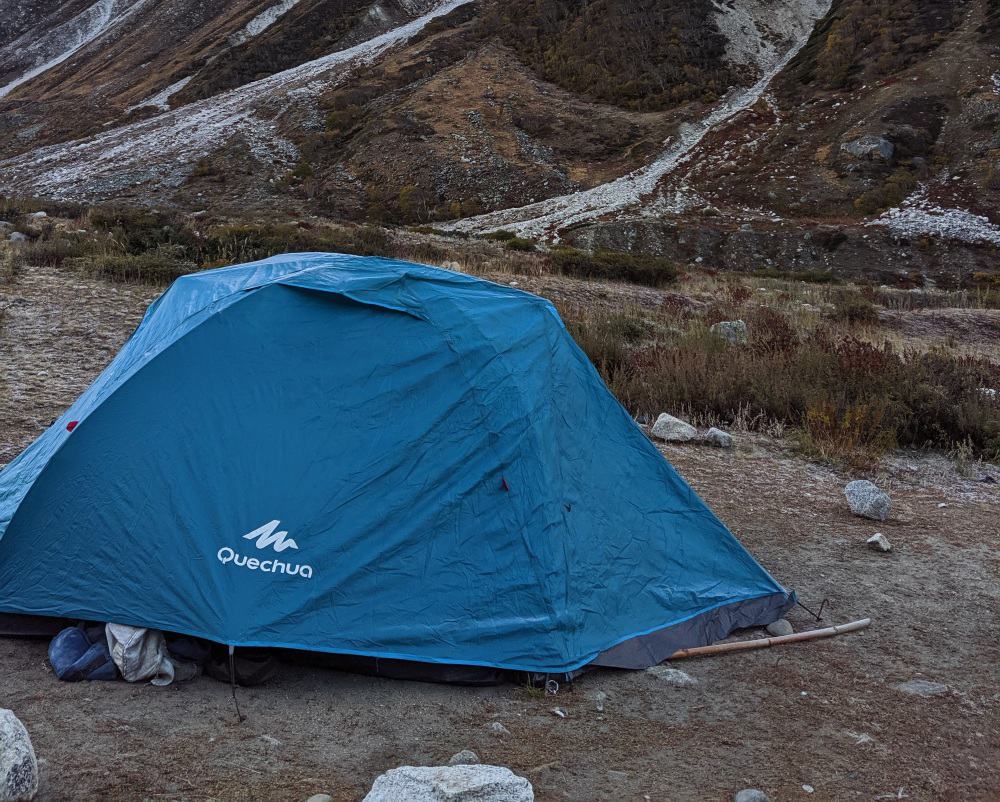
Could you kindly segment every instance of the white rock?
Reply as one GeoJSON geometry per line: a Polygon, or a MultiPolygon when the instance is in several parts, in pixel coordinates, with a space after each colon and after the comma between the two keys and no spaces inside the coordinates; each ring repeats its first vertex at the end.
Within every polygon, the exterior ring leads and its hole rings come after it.
{"type": "Polygon", "coordinates": [[[810,794],[814,793],[815,789],[814,787],[808,784],[802,784],[802,788],[805,793],[810,794]]]}
{"type": "Polygon", "coordinates": [[[715,427],[711,427],[705,435],[705,441],[711,445],[722,448],[732,448],[734,443],[733,438],[729,433],[715,427]]]}
{"type": "Polygon", "coordinates": [[[500,722],[493,722],[486,727],[490,733],[498,737],[509,736],[510,734],[509,730],[500,722]]]}
{"type": "Polygon", "coordinates": [[[605,708],[605,703],[607,699],[607,694],[602,691],[598,691],[593,694],[593,699],[595,703],[595,710],[598,712],[604,712],[605,708]]]}
{"type": "Polygon", "coordinates": [[[916,679],[892,686],[896,689],[906,694],[924,697],[931,697],[947,694],[950,690],[949,686],[944,684],[920,679],[916,679]]]}
{"type": "Polygon", "coordinates": [[[28,215],[28,218],[36,220],[43,219],[48,217],[47,213],[43,211],[39,211],[28,215]]]}
{"type": "Polygon", "coordinates": [[[364,802],[534,802],[533,790],[529,781],[514,774],[505,767],[485,765],[462,765],[445,767],[421,767],[403,766],[387,772],[376,779],[364,802]]]}
{"type": "Polygon", "coordinates": [[[781,618],[766,626],[766,630],[771,636],[778,637],[794,634],[794,630],[790,623],[785,619],[781,618]]]}
{"type": "Polygon", "coordinates": [[[8,236],[8,240],[13,243],[22,243],[28,241],[28,236],[21,232],[15,231],[8,236]]]}
{"type": "Polygon", "coordinates": [[[652,436],[660,440],[670,442],[687,442],[693,440],[697,435],[697,430],[688,423],[663,412],[657,419],[652,429],[652,436]]]}
{"type": "Polygon", "coordinates": [[[0,802],[20,802],[33,799],[38,789],[38,763],[27,730],[13,712],[7,709],[0,709],[0,802]]]}
{"type": "Polygon", "coordinates": [[[748,331],[747,324],[741,320],[734,321],[724,321],[713,324],[709,329],[712,333],[724,339],[731,344],[743,345],[748,342],[748,331]]]}
{"type": "Polygon", "coordinates": [[[305,801],[308,802],[333,802],[333,798],[330,795],[323,793],[312,796],[305,801]]]}
{"type": "Polygon", "coordinates": [[[452,766],[459,765],[475,765],[481,763],[479,756],[474,751],[466,749],[455,754],[449,759],[448,764],[452,766]]]}
{"type": "Polygon", "coordinates": [[[892,547],[889,541],[882,533],[876,532],[874,535],[867,539],[866,543],[870,549],[886,553],[891,552],[892,547]]]}
{"type": "Polygon", "coordinates": [[[855,480],[846,485],[844,492],[852,512],[856,515],[876,520],[883,521],[887,519],[891,506],[891,501],[889,496],[878,488],[875,484],[867,480],[855,480]]]}
{"type": "Polygon", "coordinates": [[[554,715],[560,718],[567,718],[568,714],[566,710],[560,707],[555,707],[550,712],[554,715]]]}
{"type": "Polygon", "coordinates": [[[658,679],[679,687],[696,685],[699,681],[682,671],[661,665],[657,665],[647,669],[646,673],[650,674],[658,679]]]}
{"type": "Polygon", "coordinates": [[[770,797],[765,793],[757,789],[744,789],[734,794],[733,802],[771,802],[770,797]]]}

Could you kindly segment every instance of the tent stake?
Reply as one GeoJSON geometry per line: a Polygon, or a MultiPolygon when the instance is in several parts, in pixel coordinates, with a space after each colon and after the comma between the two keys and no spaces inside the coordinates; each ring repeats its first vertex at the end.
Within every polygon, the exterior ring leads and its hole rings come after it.
{"type": "Polygon", "coordinates": [[[787,643],[799,642],[823,638],[860,630],[869,626],[871,622],[870,617],[845,624],[790,635],[719,644],[680,650],[671,655],[667,660],[675,660],[707,655],[766,648],[787,643]]]}

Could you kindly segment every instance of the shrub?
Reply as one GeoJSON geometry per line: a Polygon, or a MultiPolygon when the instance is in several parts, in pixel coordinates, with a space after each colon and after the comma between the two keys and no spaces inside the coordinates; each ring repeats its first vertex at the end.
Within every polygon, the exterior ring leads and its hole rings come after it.
{"type": "Polygon", "coordinates": [[[696,417],[727,421],[755,419],[760,426],[776,421],[798,428],[801,443],[812,454],[855,462],[869,459],[896,445],[952,449],[964,443],[976,454],[991,459],[1000,457],[1000,403],[979,389],[1000,387],[1000,366],[984,359],[962,358],[945,353],[898,352],[821,328],[810,334],[800,336],[780,312],[761,309],[750,316],[751,348],[732,348],[710,333],[702,321],[667,342],[637,341],[629,332],[628,320],[615,316],[568,312],[569,328],[619,399],[634,415],[651,417],[665,410],[688,410],[696,417]]]}
{"type": "Polygon", "coordinates": [[[112,253],[98,254],[71,260],[72,265],[82,271],[94,276],[121,283],[138,283],[156,285],[168,284],[183,275],[198,270],[194,263],[180,260],[168,250],[141,254],[116,254],[112,253]]]}
{"type": "Polygon", "coordinates": [[[624,281],[655,287],[662,286],[674,280],[677,274],[676,267],[666,259],[649,255],[605,251],[589,252],[573,248],[558,248],[552,252],[552,261],[556,268],[564,274],[577,277],[624,281]]]}
{"type": "Polygon", "coordinates": [[[878,321],[878,309],[874,303],[859,293],[851,291],[844,291],[834,298],[834,309],[831,314],[832,319],[852,324],[872,324],[878,321]]]}
{"type": "Polygon", "coordinates": [[[508,250],[522,252],[533,252],[537,251],[537,246],[533,241],[518,237],[514,237],[506,240],[505,247],[508,250]]]}

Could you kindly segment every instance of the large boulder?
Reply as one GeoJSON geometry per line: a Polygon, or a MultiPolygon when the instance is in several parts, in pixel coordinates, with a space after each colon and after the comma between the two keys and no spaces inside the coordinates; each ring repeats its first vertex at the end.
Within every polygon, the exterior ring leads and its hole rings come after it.
{"type": "Polygon", "coordinates": [[[740,345],[745,345],[748,341],[748,328],[746,323],[740,319],[733,321],[724,321],[713,324],[709,329],[712,333],[724,339],[731,344],[740,345]]]}
{"type": "Polygon", "coordinates": [[[841,150],[856,158],[872,161],[891,162],[895,149],[892,143],[884,137],[870,134],[841,144],[841,150]]]}
{"type": "Polygon", "coordinates": [[[20,802],[33,799],[38,789],[38,767],[36,757],[27,730],[11,710],[0,709],[0,802],[20,802]]]}
{"type": "Polygon", "coordinates": [[[527,779],[517,776],[505,767],[486,765],[457,765],[441,767],[420,767],[404,766],[389,771],[378,777],[363,802],[535,802],[531,784],[527,779]]]}
{"type": "Polygon", "coordinates": [[[684,421],[663,412],[658,418],[652,428],[652,436],[657,439],[668,442],[687,442],[693,440],[697,435],[697,429],[684,421]]]}
{"type": "Polygon", "coordinates": [[[728,449],[733,447],[734,443],[733,437],[728,433],[716,427],[711,427],[705,435],[705,442],[710,445],[720,448],[728,449]]]}
{"type": "Polygon", "coordinates": [[[867,480],[855,480],[846,485],[844,492],[851,510],[856,515],[874,520],[885,521],[888,517],[891,506],[891,498],[873,483],[867,480]]]}

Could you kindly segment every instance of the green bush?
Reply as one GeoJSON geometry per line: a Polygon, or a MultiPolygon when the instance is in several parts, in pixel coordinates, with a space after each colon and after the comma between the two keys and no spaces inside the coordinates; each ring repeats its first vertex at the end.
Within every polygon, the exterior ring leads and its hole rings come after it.
{"type": "Polygon", "coordinates": [[[573,248],[557,248],[552,253],[552,262],[562,274],[583,278],[594,278],[607,280],[624,281],[648,286],[659,287],[669,283],[675,279],[677,274],[676,268],[672,263],[665,259],[648,255],[605,251],[589,252],[573,248]]]}
{"type": "Polygon", "coordinates": [[[518,237],[513,237],[505,241],[505,248],[508,250],[522,252],[533,252],[537,251],[537,246],[533,241],[518,237]]]}

